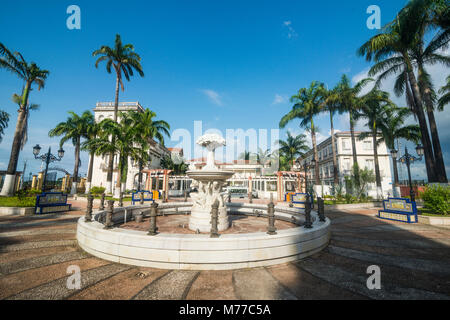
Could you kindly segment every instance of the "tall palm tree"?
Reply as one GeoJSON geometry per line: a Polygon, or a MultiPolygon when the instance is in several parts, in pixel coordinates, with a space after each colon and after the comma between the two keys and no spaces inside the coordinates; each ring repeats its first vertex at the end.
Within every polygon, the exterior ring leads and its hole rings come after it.
{"type": "MultiPolygon", "coordinates": [[[[407,119],[411,116],[412,112],[409,108],[392,108],[387,106],[381,114],[384,116],[384,121],[378,123],[378,129],[381,131],[382,135],[378,140],[378,144],[384,142],[390,150],[398,149],[398,143],[399,139],[403,139],[417,143],[421,140],[421,135],[420,127],[416,124],[410,125],[406,124],[407,119]],[[395,146],[397,141],[397,147],[395,146]]],[[[399,180],[397,162],[393,159],[394,183],[394,188],[399,184],[399,180]]]]}
{"type": "Polygon", "coordinates": [[[6,112],[2,110],[0,110],[0,142],[2,141],[4,133],[4,129],[7,128],[9,120],[9,114],[6,112]]]}
{"type": "MultiPolygon", "coordinates": [[[[421,141],[424,148],[424,153],[428,179],[429,182],[437,182],[435,160],[430,137],[424,111],[424,106],[418,82],[414,73],[414,69],[413,62],[410,55],[411,45],[411,41],[401,31],[399,24],[392,23],[381,33],[371,38],[359,48],[358,55],[365,56],[367,61],[374,61],[375,65],[369,70],[369,76],[373,76],[378,75],[376,86],[389,76],[397,74],[403,81],[406,92],[407,102],[417,117],[421,131],[421,141]]],[[[396,88],[403,88],[396,84],[396,88]]]]}
{"type": "Polygon", "coordinates": [[[18,114],[10,156],[9,162],[3,186],[0,195],[6,196],[10,196],[14,194],[15,176],[19,156],[23,140],[24,127],[28,114],[29,100],[29,96],[32,89],[33,85],[37,85],[38,90],[44,87],[45,81],[49,75],[49,71],[41,69],[33,62],[29,63],[25,60],[21,54],[17,52],[13,53],[0,42],[0,68],[3,68],[11,72],[24,81],[24,85],[19,105],[18,114]]]}
{"type": "Polygon", "coordinates": [[[363,119],[367,119],[366,127],[370,128],[370,133],[364,132],[359,135],[359,140],[364,140],[371,136],[372,138],[372,143],[374,158],[375,175],[376,179],[377,195],[377,199],[383,199],[382,181],[380,173],[378,154],[378,139],[379,129],[384,121],[386,120],[386,116],[385,112],[388,107],[393,108],[398,108],[389,98],[389,94],[387,92],[379,90],[373,90],[367,94],[364,99],[364,104],[361,110],[355,114],[355,120],[363,119]]]}
{"type": "Polygon", "coordinates": [[[300,134],[294,137],[288,130],[286,140],[279,140],[278,143],[280,147],[277,153],[279,157],[280,170],[282,169],[287,170],[291,170],[293,164],[298,157],[302,156],[305,152],[309,150],[306,140],[306,134],[300,134]]]}
{"type": "Polygon", "coordinates": [[[448,76],[446,80],[447,83],[439,90],[439,92],[441,95],[441,96],[438,101],[438,106],[439,110],[443,110],[446,104],[447,105],[450,101],[450,76],[448,76]]]}
{"type": "Polygon", "coordinates": [[[80,161],[81,139],[87,137],[89,129],[95,121],[93,114],[89,111],[86,111],[80,116],[73,112],[69,110],[69,116],[65,122],[61,122],[54,128],[49,131],[49,137],[62,136],[60,143],[61,148],[66,141],[70,140],[75,148],[74,153],[75,157],[73,175],[73,180],[71,189],[70,194],[77,194],[78,180],[78,173],[80,161]]]}
{"type": "Polygon", "coordinates": [[[336,102],[340,105],[339,109],[348,112],[349,116],[351,139],[352,148],[353,164],[353,168],[357,189],[359,186],[359,173],[358,158],[356,149],[355,126],[355,113],[362,108],[363,104],[363,96],[360,96],[362,89],[370,82],[374,80],[370,78],[364,79],[360,81],[352,87],[349,78],[345,75],[343,75],[340,81],[337,85],[335,89],[336,97],[337,95],[336,102]]]}
{"type": "Polygon", "coordinates": [[[330,119],[330,129],[332,144],[333,169],[333,181],[334,185],[339,185],[338,168],[337,163],[336,140],[334,126],[334,122],[333,118],[336,113],[342,114],[345,111],[341,108],[341,104],[339,102],[339,96],[337,87],[332,90],[327,90],[324,94],[324,106],[323,110],[329,113],[330,119]]]}
{"type": "MultiPolygon", "coordinates": [[[[131,44],[127,44],[123,45],[121,39],[120,35],[117,34],[115,40],[115,45],[113,48],[103,45],[100,49],[93,51],[93,56],[100,56],[96,61],[95,67],[98,68],[99,63],[106,60],[106,69],[108,73],[112,73],[112,68],[114,68],[116,79],[114,110],[114,121],[117,123],[119,98],[119,87],[124,91],[124,87],[122,77],[123,75],[129,82],[134,73],[133,70],[137,71],[140,76],[143,77],[144,73],[140,62],[141,58],[138,54],[134,52],[134,46],[131,44]]],[[[114,154],[110,154],[109,159],[107,177],[107,184],[106,188],[107,192],[112,192],[112,180],[114,160],[114,154]]],[[[114,141],[115,135],[110,138],[114,141]]]]}
{"type": "Polygon", "coordinates": [[[87,178],[85,192],[87,194],[89,193],[92,186],[93,164],[94,164],[95,150],[89,143],[94,140],[98,135],[100,131],[100,127],[98,123],[96,123],[94,118],[94,121],[89,123],[87,127],[85,141],[81,145],[81,151],[89,151],[89,162],[87,178]]]}
{"type": "Polygon", "coordinates": [[[307,128],[309,129],[311,135],[314,157],[316,161],[315,172],[315,185],[320,185],[318,154],[316,136],[317,129],[314,122],[314,117],[319,114],[322,110],[325,89],[324,84],[313,80],[309,88],[301,88],[298,93],[291,98],[291,102],[295,103],[291,111],[282,118],[280,122],[280,127],[283,128],[291,121],[295,119],[301,119],[300,127],[307,128]]]}

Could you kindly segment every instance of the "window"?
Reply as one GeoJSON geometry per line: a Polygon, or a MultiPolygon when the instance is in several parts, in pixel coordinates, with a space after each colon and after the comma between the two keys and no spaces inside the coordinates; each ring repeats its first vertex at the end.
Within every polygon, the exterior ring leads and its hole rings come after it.
{"type": "Polygon", "coordinates": [[[348,139],[343,139],[342,142],[342,149],[345,150],[350,150],[350,140],[348,139]]]}
{"type": "Polygon", "coordinates": [[[374,161],[371,159],[367,159],[365,162],[365,164],[366,168],[370,170],[374,170],[374,161]]]}
{"type": "Polygon", "coordinates": [[[344,158],[343,164],[344,170],[350,170],[350,158],[344,158]]]}
{"type": "Polygon", "coordinates": [[[363,146],[364,150],[369,151],[371,151],[373,148],[372,143],[373,142],[369,140],[365,140],[363,144],[364,148],[363,146]]]}

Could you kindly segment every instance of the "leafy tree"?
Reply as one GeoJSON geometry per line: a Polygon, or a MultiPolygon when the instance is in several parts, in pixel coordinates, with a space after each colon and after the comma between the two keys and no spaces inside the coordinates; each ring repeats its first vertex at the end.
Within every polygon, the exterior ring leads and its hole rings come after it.
{"type": "Polygon", "coordinates": [[[2,141],[4,133],[4,129],[7,128],[9,120],[9,114],[6,112],[2,110],[0,110],[0,142],[2,141]]]}
{"type": "Polygon", "coordinates": [[[446,80],[447,83],[439,90],[439,92],[441,95],[441,96],[438,101],[438,106],[440,110],[443,110],[446,104],[447,105],[450,101],[450,76],[448,76],[446,80]]]}
{"type": "Polygon", "coordinates": [[[347,194],[353,194],[357,199],[361,199],[365,194],[367,192],[367,188],[370,183],[376,182],[376,178],[372,170],[370,170],[367,168],[361,169],[358,167],[352,167],[352,172],[351,176],[345,176],[346,184],[346,188],[347,194]],[[359,181],[356,180],[359,179],[359,181]]]}
{"type": "Polygon", "coordinates": [[[20,151],[23,146],[23,141],[24,127],[28,116],[29,106],[29,96],[32,89],[33,85],[37,85],[38,90],[44,87],[45,81],[49,75],[49,71],[41,69],[33,62],[28,63],[19,52],[12,53],[6,46],[0,43],[0,68],[5,69],[11,72],[24,81],[24,85],[19,105],[18,114],[10,156],[4,184],[0,194],[4,196],[12,196],[14,193],[15,175],[20,151]]]}
{"type": "Polygon", "coordinates": [[[309,148],[306,141],[306,135],[302,134],[298,135],[295,138],[288,130],[287,135],[287,140],[284,141],[279,139],[278,143],[280,147],[277,153],[279,157],[279,166],[281,171],[287,171],[291,170],[293,163],[296,159],[304,154],[309,148]]]}

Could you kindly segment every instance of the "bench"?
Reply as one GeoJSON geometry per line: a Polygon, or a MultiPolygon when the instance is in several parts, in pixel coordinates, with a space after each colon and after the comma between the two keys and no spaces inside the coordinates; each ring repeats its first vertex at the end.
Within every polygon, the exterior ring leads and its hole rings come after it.
{"type": "Polygon", "coordinates": [[[140,202],[140,196],[141,192],[143,192],[144,196],[143,202],[147,202],[151,201],[154,202],[154,199],[153,192],[149,191],[137,191],[137,192],[132,193],[132,205],[136,204],[134,203],[136,202],[140,202]]]}
{"type": "Polygon", "coordinates": [[[409,223],[418,223],[418,214],[416,204],[415,202],[411,202],[411,200],[406,198],[391,198],[383,201],[383,210],[379,210],[378,217],[382,219],[398,221],[409,223]]]}
{"type": "MultiPolygon", "coordinates": [[[[293,204],[295,206],[293,207],[301,208],[305,209],[306,198],[307,194],[305,193],[287,193],[285,196],[285,201],[293,204]]],[[[314,206],[314,199],[310,194],[310,198],[311,208],[315,207],[314,206]]]]}
{"type": "Polygon", "coordinates": [[[59,212],[70,211],[72,204],[67,204],[67,194],[60,192],[51,192],[45,193],[45,192],[37,196],[35,208],[35,214],[52,213],[59,212]]]}

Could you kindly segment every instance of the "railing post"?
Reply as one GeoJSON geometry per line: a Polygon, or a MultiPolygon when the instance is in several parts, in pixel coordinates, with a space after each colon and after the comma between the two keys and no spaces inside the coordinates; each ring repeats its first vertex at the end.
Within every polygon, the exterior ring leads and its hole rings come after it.
{"type": "Polygon", "coordinates": [[[311,210],[310,196],[307,194],[305,198],[305,222],[304,227],[309,229],[312,228],[311,210]]]}
{"type": "Polygon", "coordinates": [[[108,200],[107,202],[107,206],[105,224],[104,229],[111,229],[113,225],[112,220],[112,216],[114,209],[114,200],[108,200]]]}
{"type": "Polygon", "coordinates": [[[326,220],[324,212],[324,200],[322,198],[318,198],[317,200],[318,208],[318,213],[319,219],[321,222],[325,222],[326,220]]]}
{"type": "Polygon", "coordinates": [[[185,190],[184,193],[184,202],[187,202],[187,198],[188,198],[187,194],[187,190],[185,190]]]}
{"type": "Polygon", "coordinates": [[[148,235],[149,235],[153,236],[158,234],[157,230],[158,230],[156,223],[158,203],[154,202],[151,204],[150,219],[150,225],[148,235]]]}
{"type": "Polygon", "coordinates": [[[253,196],[252,192],[249,192],[248,195],[250,205],[251,204],[253,203],[253,196]]]}
{"type": "Polygon", "coordinates": [[[231,192],[229,192],[228,195],[228,203],[231,203],[231,192]]]}
{"type": "Polygon", "coordinates": [[[94,198],[92,194],[89,194],[87,200],[87,205],[85,218],[85,222],[90,222],[92,221],[92,217],[93,203],[94,198]]]}
{"type": "Polygon", "coordinates": [[[119,198],[118,207],[123,207],[123,192],[120,192],[119,198]]]}
{"type": "Polygon", "coordinates": [[[271,235],[275,235],[277,234],[275,226],[275,210],[274,208],[275,206],[273,202],[273,198],[271,195],[271,200],[269,204],[268,205],[267,214],[268,212],[268,223],[267,234],[271,235]]]}
{"type": "Polygon", "coordinates": [[[142,190],[140,193],[140,205],[143,205],[144,203],[144,193],[142,190]]]}
{"type": "Polygon", "coordinates": [[[165,203],[167,202],[166,196],[166,192],[164,189],[162,192],[162,202],[165,203]]]}
{"type": "Polygon", "coordinates": [[[100,205],[99,210],[104,210],[105,208],[104,204],[105,200],[105,193],[102,193],[100,201],[100,205]]]}
{"type": "Polygon", "coordinates": [[[210,238],[217,238],[220,236],[218,232],[218,213],[219,203],[217,199],[212,205],[211,214],[211,225],[210,238]]]}

